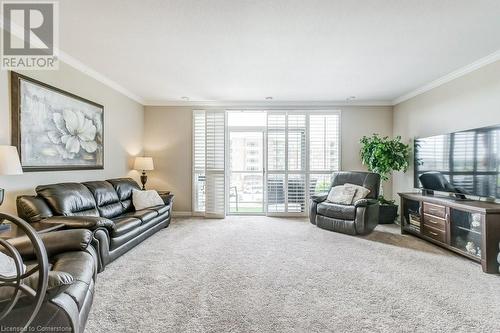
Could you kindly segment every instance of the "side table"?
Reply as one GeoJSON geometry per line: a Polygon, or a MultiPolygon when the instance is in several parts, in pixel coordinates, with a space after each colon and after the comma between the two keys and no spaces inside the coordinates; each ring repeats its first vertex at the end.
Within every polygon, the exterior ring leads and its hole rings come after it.
{"type": "Polygon", "coordinates": [[[160,196],[163,200],[166,205],[172,205],[174,200],[174,195],[169,191],[157,191],[160,196]]]}

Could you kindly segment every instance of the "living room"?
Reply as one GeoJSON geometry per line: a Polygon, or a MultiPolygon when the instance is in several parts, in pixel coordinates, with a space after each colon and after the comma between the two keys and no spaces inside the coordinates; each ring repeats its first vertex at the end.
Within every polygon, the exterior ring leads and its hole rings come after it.
{"type": "Polygon", "coordinates": [[[500,4],[496,1],[346,1],[244,1],[75,0],[69,1],[11,1],[2,3],[2,46],[0,80],[0,267],[0,331],[127,332],[499,332],[500,326],[500,91],[500,4]]]}

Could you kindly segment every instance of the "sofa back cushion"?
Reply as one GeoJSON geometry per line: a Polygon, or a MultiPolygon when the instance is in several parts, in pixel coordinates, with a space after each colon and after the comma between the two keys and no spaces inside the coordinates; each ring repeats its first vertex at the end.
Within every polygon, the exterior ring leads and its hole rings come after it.
{"type": "Polygon", "coordinates": [[[132,191],[135,189],[140,191],[140,187],[132,178],[119,178],[107,180],[114,188],[122,205],[125,212],[129,212],[134,210],[132,199],[132,191]]]}
{"type": "Polygon", "coordinates": [[[104,181],[93,181],[83,183],[90,191],[94,197],[100,216],[107,218],[112,218],[122,214],[124,210],[117,193],[111,183],[104,181]]]}
{"type": "Polygon", "coordinates": [[[59,184],[44,185],[36,187],[36,193],[45,200],[45,201],[51,209],[54,215],[61,216],[99,216],[94,197],[87,187],[79,183],[61,183],[59,184]]]}
{"type": "Polygon", "coordinates": [[[24,195],[18,197],[16,202],[18,215],[21,218],[30,223],[42,221],[40,220],[53,216],[52,212],[50,208],[42,197],[36,196],[32,196],[24,195]]]}

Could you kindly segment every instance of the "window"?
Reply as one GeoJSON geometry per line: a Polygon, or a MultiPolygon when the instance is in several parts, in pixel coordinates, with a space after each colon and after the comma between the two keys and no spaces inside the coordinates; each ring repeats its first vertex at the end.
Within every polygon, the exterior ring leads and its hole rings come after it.
{"type": "Polygon", "coordinates": [[[307,210],[309,196],[315,193],[327,191],[330,185],[331,173],[340,169],[340,114],[335,112],[279,111],[268,111],[267,136],[267,214],[295,214],[304,215],[307,210]]]}
{"type": "Polygon", "coordinates": [[[290,214],[305,215],[308,208],[310,194],[328,191],[331,181],[332,172],[340,170],[340,111],[329,111],[270,110],[261,111],[193,111],[193,210],[206,216],[224,217],[225,213],[258,213],[272,215],[290,214]]]}

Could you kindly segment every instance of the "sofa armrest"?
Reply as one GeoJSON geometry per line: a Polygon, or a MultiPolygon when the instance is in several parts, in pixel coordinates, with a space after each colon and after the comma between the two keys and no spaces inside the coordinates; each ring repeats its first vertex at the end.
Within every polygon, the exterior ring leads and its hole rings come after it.
{"type": "Polygon", "coordinates": [[[54,216],[42,220],[43,223],[58,224],[62,224],[68,229],[85,229],[94,230],[101,227],[111,230],[114,228],[114,222],[106,218],[101,217],[85,216],[54,216]]]}
{"type": "Polygon", "coordinates": [[[366,207],[370,205],[373,205],[378,204],[378,200],[374,199],[360,199],[355,202],[354,201],[354,206],[357,207],[366,207]]]}
{"type": "MultiPolygon", "coordinates": [[[[70,274],[66,272],[58,271],[49,271],[48,276],[48,281],[47,290],[45,298],[46,300],[50,300],[54,298],[63,292],[74,283],[74,277],[70,274]]],[[[39,276],[38,274],[33,274],[24,282],[32,287],[31,288],[35,289],[38,284],[39,276]]]]}
{"type": "Polygon", "coordinates": [[[328,193],[320,193],[312,195],[310,199],[314,202],[319,203],[320,203],[326,200],[328,196],[328,193]]]}
{"type": "MultiPolygon", "coordinates": [[[[45,296],[45,300],[50,300],[54,298],[66,290],[70,286],[74,283],[74,279],[72,275],[68,273],[59,271],[49,271],[48,273],[47,290],[45,296]]],[[[39,272],[36,272],[25,279],[22,284],[27,286],[36,291],[39,281],[39,272]]],[[[0,304],[3,305],[12,299],[13,289],[6,287],[8,288],[0,288],[0,304]]],[[[22,293],[20,297],[22,301],[23,299],[28,296],[24,293],[22,293]]],[[[31,300],[25,302],[30,305],[31,300]]]]}
{"type": "MultiPolygon", "coordinates": [[[[75,251],[84,251],[89,247],[92,239],[92,232],[85,229],[76,229],[72,230],[63,230],[39,234],[40,237],[46,249],[49,258],[55,255],[66,252],[75,251]]],[[[9,239],[8,242],[14,246],[18,250],[22,257],[29,260],[36,257],[35,251],[31,242],[27,236],[20,237],[9,239]]]]}
{"type": "Polygon", "coordinates": [[[379,218],[379,208],[380,206],[378,200],[374,199],[362,199],[355,202],[356,210],[355,225],[356,233],[359,235],[366,235],[370,233],[375,229],[378,224],[379,218]]]}

